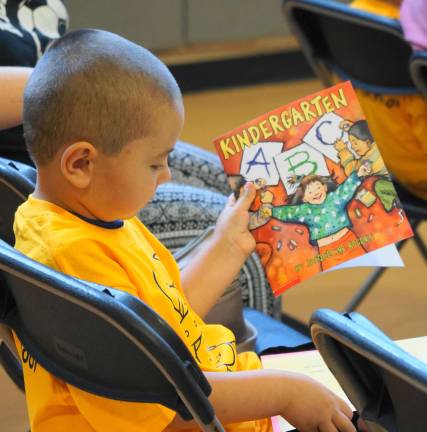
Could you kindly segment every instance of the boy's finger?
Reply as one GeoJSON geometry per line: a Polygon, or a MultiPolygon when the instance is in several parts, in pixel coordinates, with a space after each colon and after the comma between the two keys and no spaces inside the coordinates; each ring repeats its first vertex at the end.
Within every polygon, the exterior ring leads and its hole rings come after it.
{"type": "Polygon", "coordinates": [[[340,398],[339,399],[339,403],[341,412],[350,419],[352,418],[354,414],[352,409],[350,407],[345,401],[340,398]]]}
{"type": "Polygon", "coordinates": [[[236,207],[239,209],[244,210],[249,210],[254,199],[255,199],[256,193],[256,189],[254,184],[250,182],[246,182],[243,188],[243,192],[239,197],[239,198],[236,203],[236,207]]]}
{"type": "Polygon", "coordinates": [[[328,422],[320,425],[319,426],[317,429],[317,431],[322,432],[339,432],[339,431],[335,425],[332,423],[328,422]]]}
{"type": "Polygon", "coordinates": [[[334,418],[334,423],[337,428],[340,432],[356,432],[356,429],[351,420],[346,414],[342,413],[338,413],[334,418]]]}
{"type": "Polygon", "coordinates": [[[229,195],[227,201],[226,205],[228,206],[232,206],[236,203],[236,199],[234,193],[233,193],[229,195]]]}
{"type": "Polygon", "coordinates": [[[357,429],[361,432],[368,432],[368,430],[366,425],[363,419],[359,417],[357,421],[357,429]]]}

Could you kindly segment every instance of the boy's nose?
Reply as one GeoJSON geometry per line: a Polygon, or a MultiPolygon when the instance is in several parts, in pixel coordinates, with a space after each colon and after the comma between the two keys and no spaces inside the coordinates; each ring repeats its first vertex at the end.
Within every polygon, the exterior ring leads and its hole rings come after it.
{"type": "Polygon", "coordinates": [[[162,184],[167,182],[171,180],[171,172],[169,166],[166,166],[162,171],[161,175],[159,179],[159,184],[162,184]]]}

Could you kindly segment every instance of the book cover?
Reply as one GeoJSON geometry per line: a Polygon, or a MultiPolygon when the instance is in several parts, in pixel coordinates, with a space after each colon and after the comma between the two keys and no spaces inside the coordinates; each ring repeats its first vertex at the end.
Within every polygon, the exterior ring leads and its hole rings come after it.
{"type": "Polygon", "coordinates": [[[375,141],[370,132],[367,123],[350,82],[344,82],[268,112],[216,138],[214,144],[234,193],[238,196],[243,185],[250,180],[257,187],[257,196],[251,207],[249,227],[257,243],[256,247],[272,290],[277,295],[315,274],[342,266],[371,265],[394,265],[393,258],[386,247],[412,235],[412,230],[402,209],[390,177],[375,141]]]}

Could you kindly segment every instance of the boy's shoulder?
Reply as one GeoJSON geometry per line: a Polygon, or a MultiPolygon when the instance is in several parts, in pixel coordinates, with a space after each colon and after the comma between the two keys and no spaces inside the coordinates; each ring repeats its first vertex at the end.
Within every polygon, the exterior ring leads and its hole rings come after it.
{"type": "Polygon", "coordinates": [[[112,242],[108,235],[111,230],[105,229],[99,226],[92,224],[76,215],[50,202],[38,199],[31,196],[17,210],[15,214],[14,229],[16,242],[15,247],[26,255],[39,261],[44,261],[43,256],[55,256],[65,250],[72,250],[76,248],[84,248],[91,244],[103,244],[107,245],[112,242]]]}
{"type": "Polygon", "coordinates": [[[76,215],[57,205],[51,202],[35,198],[31,195],[23,204],[19,206],[15,214],[14,227],[16,235],[21,236],[25,235],[32,236],[39,236],[43,235],[43,238],[55,237],[55,235],[65,234],[70,230],[71,237],[75,237],[80,231],[86,231],[91,225],[85,222],[76,215]]]}
{"type": "Polygon", "coordinates": [[[50,255],[54,261],[56,256],[66,253],[68,255],[74,250],[83,252],[84,249],[100,250],[107,254],[108,250],[118,252],[119,249],[146,250],[152,250],[158,253],[167,254],[163,246],[138,218],[134,217],[125,221],[118,221],[100,224],[70,212],[50,202],[38,199],[30,196],[27,201],[20,206],[15,215],[14,227],[16,242],[15,247],[26,255],[40,261],[40,251],[44,255],[50,255]]]}

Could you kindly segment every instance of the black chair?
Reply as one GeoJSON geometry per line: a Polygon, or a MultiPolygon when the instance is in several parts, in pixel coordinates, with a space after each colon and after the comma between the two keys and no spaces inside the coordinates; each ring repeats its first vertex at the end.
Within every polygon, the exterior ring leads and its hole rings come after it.
{"type": "Polygon", "coordinates": [[[377,93],[400,94],[416,93],[416,89],[409,73],[408,65],[412,50],[408,43],[404,40],[401,27],[398,21],[352,8],[345,4],[328,0],[284,0],[283,7],[284,13],[308,60],[317,74],[327,87],[333,84],[333,74],[337,74],[342,80],[351,79],[353,86],[377,93]]]}
{"type": "Polygon", "coordinates": [[[363,316],[354,312],[345,316],[329,309],[320,309],[313,314],[310,322],[312,337],[321,355],[366,424],[370,432],[425,432],[427,425],[427,365],[406,352],[399,347],[363,316]]]}
{"type": "Polygon", "coordinates": [[[0,158],[0,238],[13,246],[15,241],[12,229],[14,214],[18,206],[26,200],[29,194],[33,192],[36,184],[36,170],[31,166],[4,158],[0,158]]]}
{"type": "Polygon", "coordinates": [[[71,278],[44,266],[24,256],[0,240],[0,321],[16,332],[24,346],[37,362],[57,377],[83,390],[108,398],[127,401],[159,403],[178,412],[186,420],[194,418],[203,431],[219,431],[223,430],[207,397],[212,389],[188,349],[177,335],[159,315],[137,298],[121,291],[71,278]],[[70,326],[69,322],[78,322],[80,326],[70,326]],[[109,342],[100,344],[100,340],[109,342]]]}
{"type": "MultiPolygon", "coordinates": [[[[34,190],[36,179],[36,173],[35,169],[25,164],[2,158],[0,158],[0,238],[10,245],[14,245],[14,237],[12,228],[13,224],[13,219],[16,208],[26,200],[28,195],[34,190]]],[[[20,390],[24,391],[24,383],[21,363],[9,330],[6,326],[0,323],[0,363],[8,375],[20,390]]],[[[2,315],[5,305],[0,302],[0,315],[2,315]]]]}
{"type": "Polygon", "coordinates": [[[411,76],[417,88],[424,96],[427,100],[427,51],[415,51],[411,57],[410,62],[410,70],[411,76]]]}
{"type": "MultiPolygon", "coordinates": [[[[351,80],[353,87],[380,94],[416,94],[417,90],[409,72],[409,62],[412,50],[408,43],[403,38],[402,30],[398,21],[365,12],[335,1],[323,0],[283,0],[283,10],[286,18],[303,51],[316,73],[326,86],[334,85],[334,79],[351,80]]],[[[417,229],[421,222],[427,220],[427,202],[414,196],[405,189],[404,185],[394,181],[399,198],[414,231],[414,239],[421,254],[427,261],[427,248],[417,229]]],[[[347,311],[354,311],[370,291],[387,267],[380,267],[372,272],[364,284],[349,302],[345,309],[347,311]]],[[[404,241],[396,245],[400,249],[406,241],[404,241]]]]}

